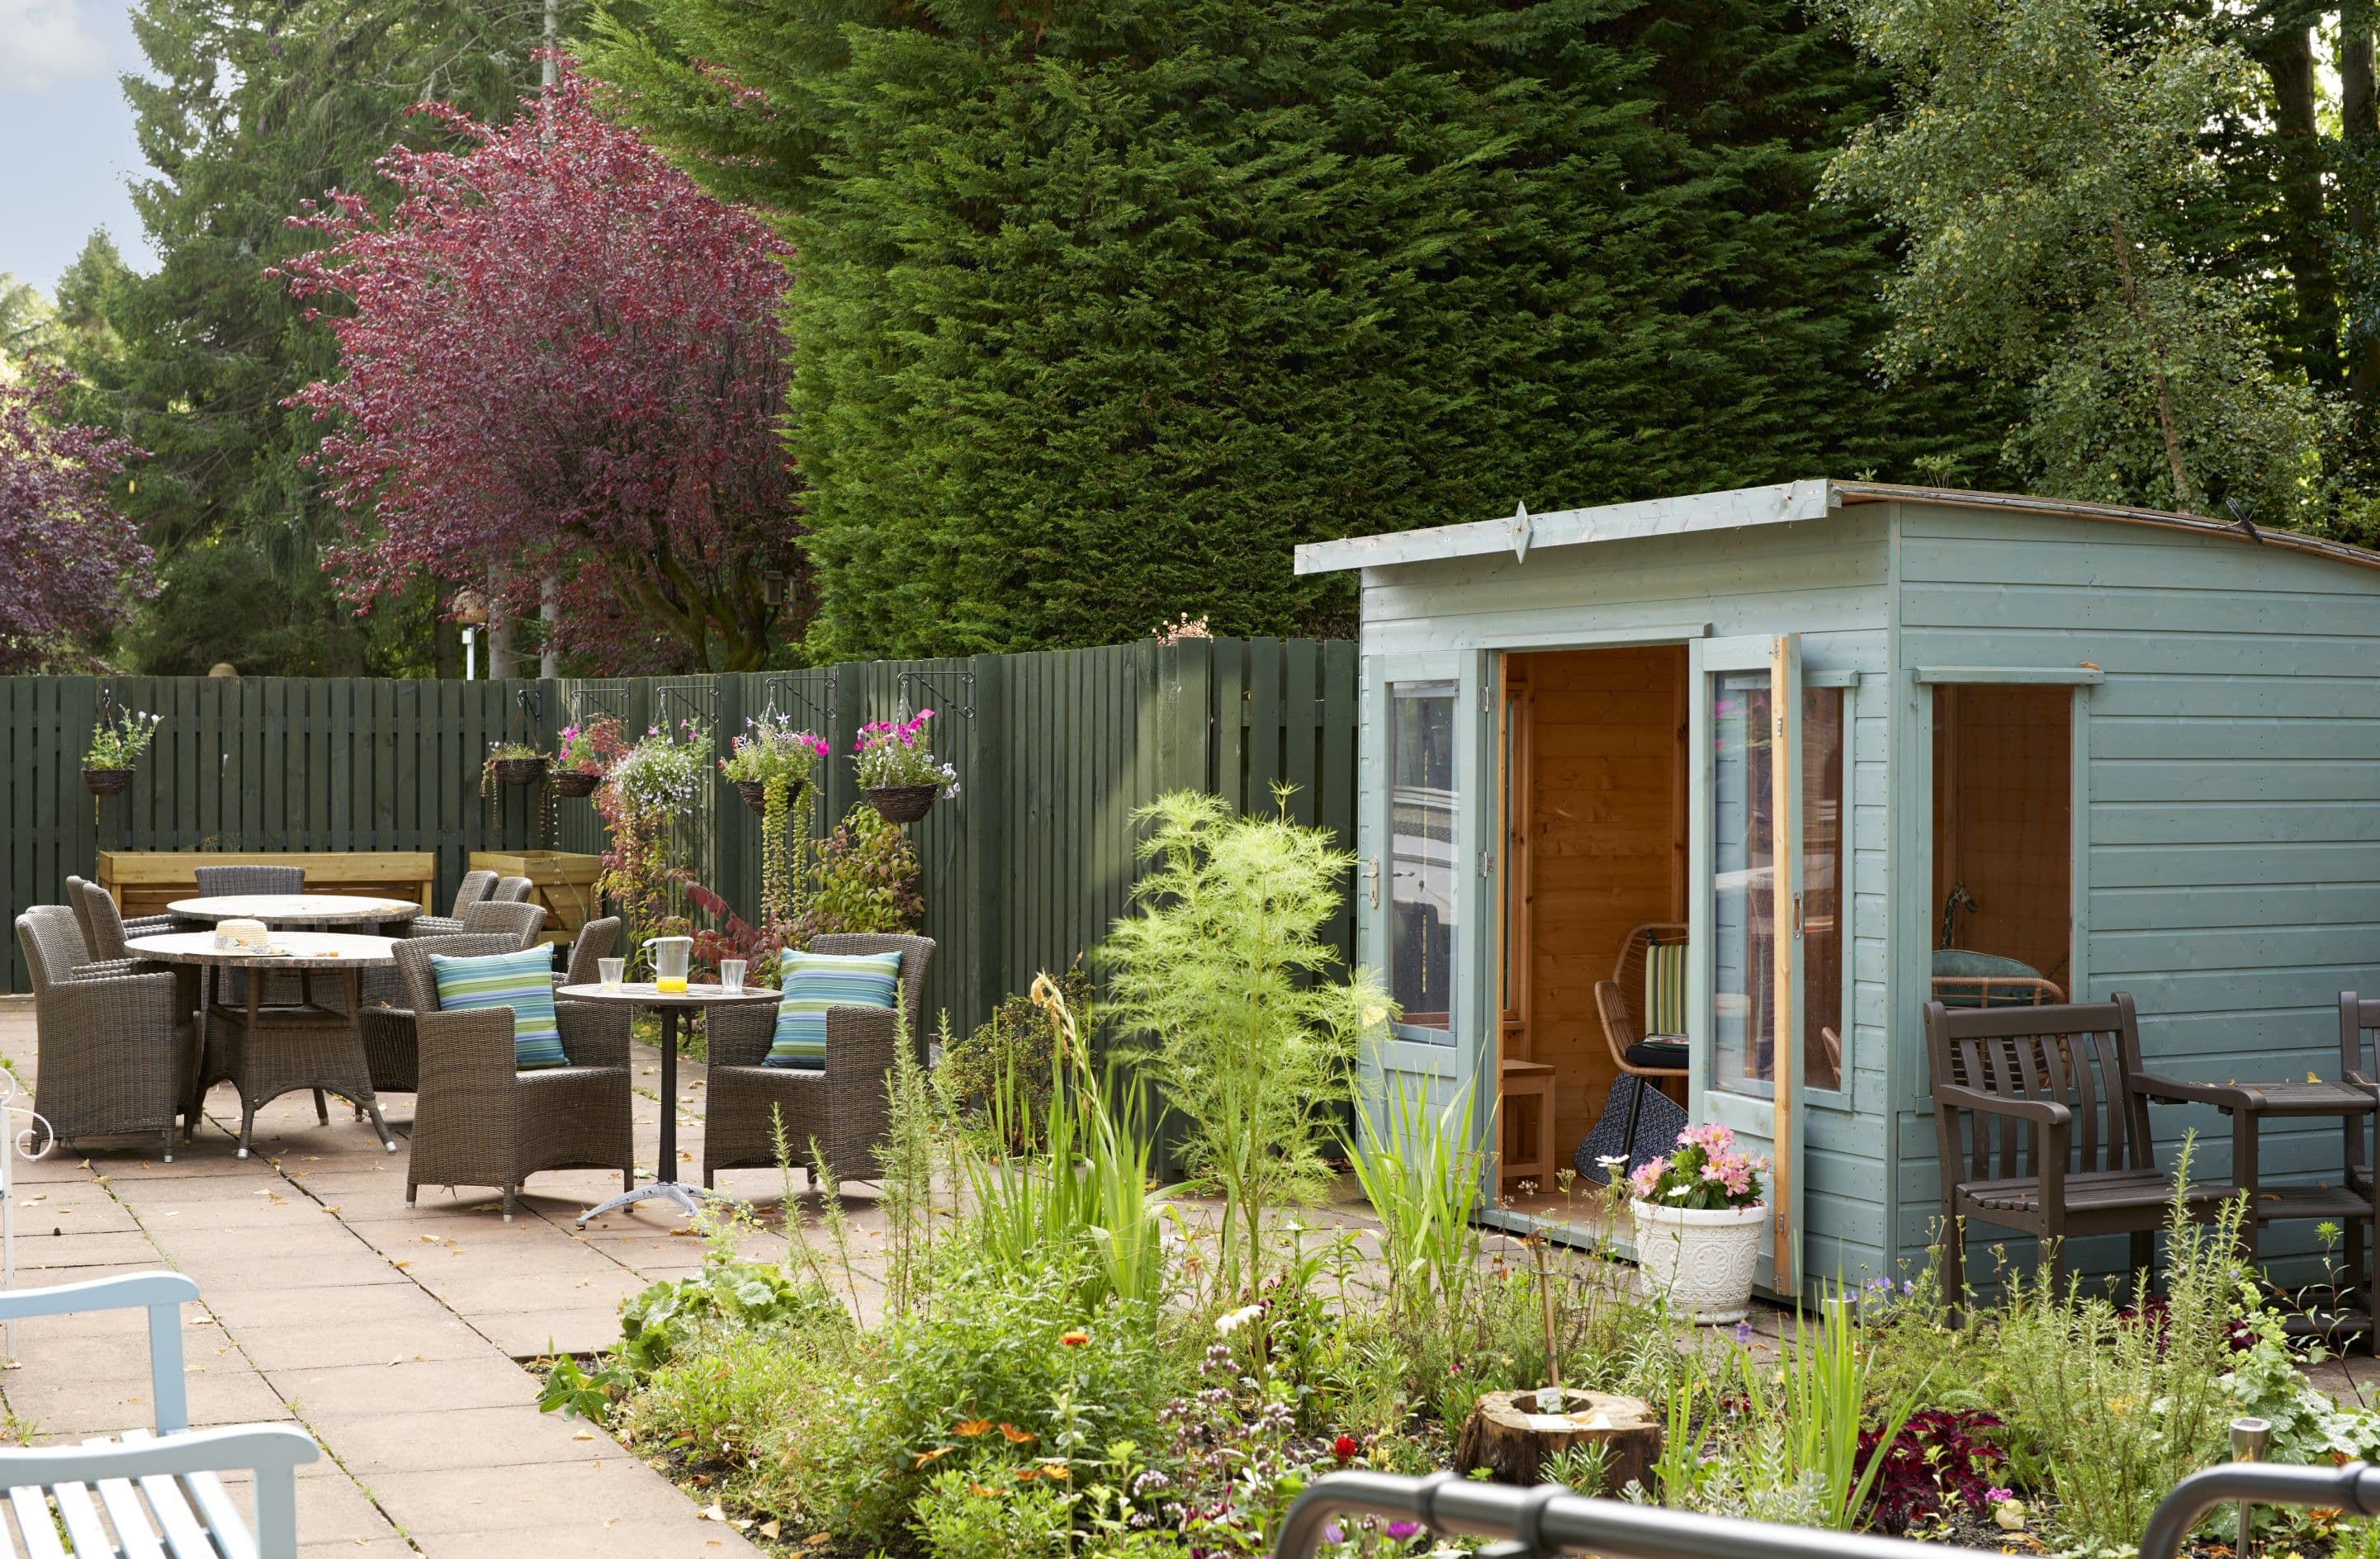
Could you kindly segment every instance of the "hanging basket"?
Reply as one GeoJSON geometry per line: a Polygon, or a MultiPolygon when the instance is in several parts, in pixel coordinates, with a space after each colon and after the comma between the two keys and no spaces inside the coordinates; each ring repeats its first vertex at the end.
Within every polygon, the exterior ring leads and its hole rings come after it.
{"type": "Polygon", "coordinates": [[[863,788],[862,794],[880,817],[894,824],[907,824],[920,820],[929,812],[940,793],[941,786],[934,784],[863,788]]]}
{"type": "Polygon", "coordinates": [[[546,777],[550,761],[543,757],[529,758],[505,758],[496,760],[495,767],[498,777],[504,783],[515,786],[528,786],[537,784],[546,777]]]}
{"type": "Polygon", "coordinates": [[[550,778],[553,790],[564,797],[581,798],[590,795],[601,780],[600,771],[585,769],[563,768],[552,771],[550,778]]]}
{"type": "MultiPolygon", "coordinates": [[[[755,815],[765,816],[767,807],[766,786],[761,781],[737,780],[733,782],[738,793],[755,815]]],[[[808,786],[805,784],[792,789],[787,792],[786,804],[788,814],[802,812],[806,806],[808,786]]]]}
{"type": "Polygon", "coordinates": [[[81,771],[86,787],[95,795],[115,795],[127,790],[134,778],[135,770],[131,768],[99,768],[86,767],[81,771]]]}

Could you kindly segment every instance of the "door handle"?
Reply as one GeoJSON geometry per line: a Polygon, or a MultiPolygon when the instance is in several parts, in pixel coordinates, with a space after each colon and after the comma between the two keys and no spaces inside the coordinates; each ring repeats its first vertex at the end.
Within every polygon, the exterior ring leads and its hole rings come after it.
{"type": "Polygon", "coordinates": [[[1803,894],[1797,890],[1792,896],[1791,935],[1793,939],[1800,940],[1803,936],[1803,894]]]}
{"type": "Polygon", "coordinates": [[[1379,878],[1380,872],[1378,857],[1375,856],[1366,859],[1364,869],[1364,875],[1366,880],[1369,906],[1375,910],[1380,906],[1380,894],[1379,878]]]}

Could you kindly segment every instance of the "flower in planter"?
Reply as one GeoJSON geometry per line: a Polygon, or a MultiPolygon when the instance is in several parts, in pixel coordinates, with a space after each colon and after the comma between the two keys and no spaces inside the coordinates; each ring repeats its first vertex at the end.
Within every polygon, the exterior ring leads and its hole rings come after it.
{"type": "Polygon", "coordinates": [[[601,772],[610,761],[626,751],[628,746],[620,719],[609,715],[599,715],[581,724],[565,725],[558,733],[554,762],[560,768],[586,772],[601,772]]]}
{"type": "Polygon", "coordinates": [[[96,723],[82,765],[95,770],[132,768],[153,740],[163,717],[144,711],[118,711],[96,723]]]}
{"type": "Polygon", "coordinates": [[[1639,1200],[1660,1202],[1684,1210],[1711,1210],[1749,1206],[1759,1202],[1763,1190],[1760,1177],[1769,1169],[1769,1160],[1738,1152],[1732,1131],[1716,1123],[1684,1128],[1679,1134],[1673,1151],[1666,1157],[1641,1164],[1629,1177],[1630,1192],[1639,1200]]]}
{"type": "Polygon", "coordinates": [[[905,722],[872,721],[861,727],[854,747],[856,779],[862,788],[874,790],[931,785],[938,788],[940,799],[950,800],[960,792],[954,766],[937,758],[925,743],[925,731],[935,712],[927,708],[905,722]]]}
{"type": "Polygon", "coordinates": [[[810,731],[795,729],[791,717],[771,713],[747,719],[747,732],[732,739],[730,754],[718,761],[721,773],[731,781],[783,785],[788,792],[797,792],[809,783],[818,760],[831,752],[830,743],[810,731]]]}

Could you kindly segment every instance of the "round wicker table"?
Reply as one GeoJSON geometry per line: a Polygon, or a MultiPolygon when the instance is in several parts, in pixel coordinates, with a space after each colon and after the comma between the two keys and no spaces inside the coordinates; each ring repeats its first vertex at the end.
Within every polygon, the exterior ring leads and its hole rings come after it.
{"type": "Polygon", "coordinates": [[[720,985],[689,985],[686,990],[662,993],[651,983],[625,983],[616,987],[596,985],[565,985],[555,991],[556,999],[651,1007],[661,1013],[661,1092],[659,1166],[654,1179],[607,1200],[582,1214],[576,1222],[581,1227],[594,1217],[644,1200],[663,1200],[691,1215],[703,1198],[732,1202],[736,1200],[703,1187],[686,1184],[676,1178],[675,1097],[678,1014],[710,1008],[777,1003],[781,993],[770,988],[748,985],[732,993],[720,985]]]}
{"type": "Polygon", "coordinates": [[[169,903],[168,912],[183,918],[213,922],[228,919],[253,919],[270,925],[386,925],[409,921],[425,912],[418,902],[382,898],[334,894],[237,894],[187,899],[169,903]]]}
{"type": "MultiPolygon", "coordinates": [[[[210,1074],[209,1056],[215,1056],[218,1074],[230,1077],[241,1092],[243,1114],[237,1156],[249,1155],[255,1113],[263,1104],[290,1092],[310,1089],[315,1093],[319,1118],[328,1124],[322,1094],[334,1093],[366,1113],[385,1150],[395,1152],[397,1144],[382,1118],[373,1092],[358,1024],[361,1011],[359,975],[366,969],[394,966],[393,938],[345,933],[283,931],[270,937],[269,950],[215,948],[213,931],[144,936],[127,942],[128,954],[149,962],[193,965],[199,969],[200,998],[195,1022],[203,1056],[194,1077],[201,1094],[210,1074]],[[210,1046],[209,1015],[218,1012],[213,997],[219,970],[337,974],[343,982],[347,1010],[336,1011],[306,999],[290,1006],[262,1004],[263,980],[249,978],[244,1008],[222,1008],[223,1045],[219,1053],[210,1046]]],[[[189,1119],[196,1121],[200,1099],[193,1097],[189,1119]]]]}

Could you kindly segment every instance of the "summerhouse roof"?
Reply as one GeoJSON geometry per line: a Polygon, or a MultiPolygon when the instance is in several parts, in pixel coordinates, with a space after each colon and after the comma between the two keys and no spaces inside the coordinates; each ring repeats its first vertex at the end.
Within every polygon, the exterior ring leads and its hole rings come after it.
{"type": "Polygon", "coordinates": [[[1523,559],[1533,550],[1823,519],[1845,506],[1893,501],[2027,513],[2081,521],[2152,526],[2225,537],[2245,545],[2271,545],[2380,569],[2380,552],[2297,533],[2250,526],[2232,520],[2016,494],[1820,478],[1532,514],[1524,503],[1509,517],[1301,545],[1295,549],[1295,572],[1307,574],[1512,552],[1523,559]]]}

